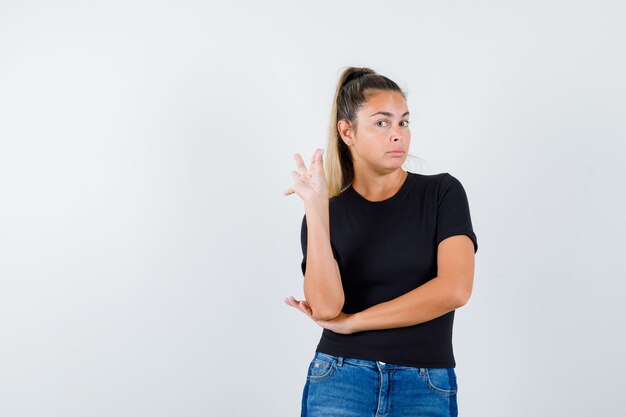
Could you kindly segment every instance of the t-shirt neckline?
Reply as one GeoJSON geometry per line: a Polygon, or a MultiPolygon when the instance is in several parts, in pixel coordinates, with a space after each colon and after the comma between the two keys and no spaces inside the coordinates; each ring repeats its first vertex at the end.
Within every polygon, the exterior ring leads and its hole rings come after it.
{"type": "Polygon", "coordinates": [[[352,185],[349,186],[348,191],[352,196],[354,200],[358,201],[361,205],[372,207],[385,207],[391,205],[400,200],[407,193],[413,178],[413,174],[407,170],[407,175],[403,183],[400,188],[395,194],[388,198],[384,200],[378,201],[372,201],[368,200],[362,196],[354,189],[352,185]]]}

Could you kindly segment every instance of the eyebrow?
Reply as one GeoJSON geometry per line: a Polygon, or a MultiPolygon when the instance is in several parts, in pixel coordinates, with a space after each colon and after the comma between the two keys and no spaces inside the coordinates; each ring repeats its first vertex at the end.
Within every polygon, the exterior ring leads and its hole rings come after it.
{"type": "MultiPolygon", "coordinates": [[[[379,111],[369,116],[371,117],[376,116],[374,115],[381,114],[390,117],[394,116],[393,115],[392,113],[383,111],[379,111]]],[[[409,115],[409,111],[406,112],[401,115],[401,117],[408,115],[409,115]]]]}

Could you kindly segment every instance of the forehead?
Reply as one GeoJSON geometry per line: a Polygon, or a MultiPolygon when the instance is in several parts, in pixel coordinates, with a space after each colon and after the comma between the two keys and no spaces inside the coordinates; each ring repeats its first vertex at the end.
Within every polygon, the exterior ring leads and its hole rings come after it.
{"type": "Polygon", "coordinates": [[[400,114],[408,111],[407,104],[404,98],[399,92],[393,91],[375,91],[366,94],[366,100],[361,111],[368,111],[372,110],[377,111],[386,111],[400,114]]]}

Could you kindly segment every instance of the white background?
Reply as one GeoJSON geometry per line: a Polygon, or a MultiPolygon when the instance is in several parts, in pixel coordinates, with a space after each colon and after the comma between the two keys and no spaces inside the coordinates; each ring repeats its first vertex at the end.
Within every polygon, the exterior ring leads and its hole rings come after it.
{"type": "Polygon", "coordinates": [[[297,195],[285,196],[297,151],[308,161],[316,147],[325,147],[330,104],[339,74],[345,66],[367,66],[393,79],[407,91],[412,123],[411,153],[427,161],[429,172],[450,172],[465,186],[478,242],[474,291],[469,303],[456,312],[454,338],[460,416],[619,416],[626,361],[624,287],[626,88],[625,7],[620,1],[420,1],[212,2],[190,1],[0,1],[0,415],[8,417],[191,416],[298,416],[306,372],[322,329],[282,301],[287,295],[302,296],[300,228],[304,205],[297,195]]]}

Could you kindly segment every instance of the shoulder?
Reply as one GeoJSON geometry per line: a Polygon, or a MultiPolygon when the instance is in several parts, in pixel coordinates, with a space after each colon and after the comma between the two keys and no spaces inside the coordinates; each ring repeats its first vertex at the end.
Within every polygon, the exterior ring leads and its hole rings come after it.
{"type": "Polygon", "coordinates": [[[447,172],[439,174],[439,179],[437,189],[437,200],[439,206],[444,206],[457,205],[464,206],[468,205],[468,197],[465,188],[459,179],[453,175],[447,172]]]}
{"type": "Polygon", "coordinates": [[[425,174],[410,172],[409,170],[408,175],[416,182],[427,182],[436,183],[440,182],[443,178],[447,176],[452,176],[447,172],[438,173],[430,174],[425,174]]]}
{"type": "Polygon", "coordinates": [[[437,178],[438,187],[439,193],[444,192],[450,189],[463,189],[463,185],[459,179],[448,172],[443,172],[445,173],[436,174],[437,178]]]}
{"type": "Polygon", "coordinates": [[[446,184],[450,182],[450,180],[454,181],[456,179],[447,172],[442,173],[428,174],[422,174],[409,172],[409,175],[412,180],[413,184],[413,188],[427,190],[429,194],[437,193],[441,186],[446,184]]]}
{"type": "Polygon", "coordinates": [[[428,189],[431,196],[439,201],[445,200],[453,198],[465,197],[466,193],[463,185],[459,179],[454,175],[448,172],[444,172],[440,173],[427,175],[421,175],[420,177],[422,181],[428,189]]]}

